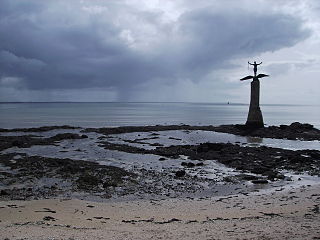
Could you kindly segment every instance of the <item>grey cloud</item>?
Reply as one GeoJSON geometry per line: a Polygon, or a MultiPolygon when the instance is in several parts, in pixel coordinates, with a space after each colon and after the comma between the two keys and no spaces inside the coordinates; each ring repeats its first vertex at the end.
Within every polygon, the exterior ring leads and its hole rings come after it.
{"type": "Polygon", "coordinates": [[[278,76],[282,75],[282,76],[287,73],[293,68],[293,64],[291,63],[274,63],[276,64],[271,64],[266,67],[267,72],[272,76],[278,76]]]}
{"type": "Polygon", "coordinates": [[[307,60],[302,59],[298,61],[293,61],[287,60],[289,61],[285,63],[283,62],[270,64],[265,67],[268,73],[273,76],[278,76],[282,75],[283,76],[288,73],[291,72],[300,72],[306,69],[315,68],[317,68],[319,64],[319,62],[315,59],[305,59],[307,60]]]}
{"type": "Polygon", "coordinates": [[[302,29],[300,20],[290,16],[278,14],[267,14],[263,15],[250,12],[243,12],[233,13],[229,11],[222,13],[211,12],[210,10],[200,10],[198,11],[185,14],[181,19],[181,32],[185,35],[190,36],[192,43],[186,46],[186,51],[192,51],[189,58],[186,58],[186,65],[194,65],[199,68],[207,68],[213,65],[218,65],[222,61],[229,60],[233,57],[253,56],[260,53],[268,51],[274,51],[282,48],[291,46],[304,39],[310,34],[307,30],[302,29]]]}
{"type": "Polygon", "coordinates": [[[55,1],[41,1],[33,0],[27,1],[1,0],[0,7],[0,77],[17,77],[22,79],[26,88],[35,90],[52,89],[112,88],[117,90],[121,98],[129,98],[131,90],[143,83],[162,80],[167,83],[186,78],[199,82],[206,75],[213,70],[228,66],[228,62],[234,58],[254,56],[267,51],[275,51],[282,48],[291,46],[307,38],[311,33],[303,28],[301,19],[279,13],[255,13],[251,11],[231,12],[232,11],[219,12],[209,9],[199,9],[185,13],[175,22],[170,25],[163,24],[159,26],[161,14],[132,10],[121,1],[117,3],[103,3],[99,1],[89,1],[93,4],[100,4],[111,9],[106,16],[94,15],[87,16],[82,7],[83,1],[58,1],[59,7],[55,6],[55,1]],[[122,31],[132,27],[119,24],[117,20],[120,14],[139,14],[139,21],[145,21],[156,29],[160,43],[155,44],[151,43],[151,49],[132,48],[125,40],[120,37],[122,31]],[[54,6],[55,11],[50,10],[54,6]]]}

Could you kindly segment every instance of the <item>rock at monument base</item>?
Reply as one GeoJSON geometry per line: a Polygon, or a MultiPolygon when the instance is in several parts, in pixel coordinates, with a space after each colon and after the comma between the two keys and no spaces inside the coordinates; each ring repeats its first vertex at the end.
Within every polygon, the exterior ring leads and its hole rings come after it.
{"type": "Polygon", "coordinates": [[[264,124],[259,122],[246,122],[245,127],[246,125],[246,129],[254,129],[263,128],[264,126],[264,124]]]}

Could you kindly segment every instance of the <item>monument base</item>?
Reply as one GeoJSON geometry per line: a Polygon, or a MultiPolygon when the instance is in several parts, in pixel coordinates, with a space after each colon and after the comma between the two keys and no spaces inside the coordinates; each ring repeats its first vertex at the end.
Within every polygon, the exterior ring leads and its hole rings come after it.
{"type": "Polygon", "coordinates": [[[257,108],[250,108],[249,110],[248,117],[246,123],[246,127],[251,128],[260,128],[264,127],[264,124],[261,109],[260,111],[260,107],[255,107],[257,108]]]}

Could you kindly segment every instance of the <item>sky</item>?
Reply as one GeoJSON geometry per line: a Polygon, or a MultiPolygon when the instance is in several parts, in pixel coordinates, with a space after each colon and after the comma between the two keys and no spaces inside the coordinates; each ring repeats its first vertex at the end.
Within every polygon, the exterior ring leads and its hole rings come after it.
{"type": "Polygon", "coordinates": [[[270,77],[261,79],[261,104],[320,104],[320,0],[314,0],[127,0],[0,0],[0,101],[5,102],[34,101],[46,102],[55,101],[72,101],[107,102],[111,101],[134,102],[171,102],[248,103],[250,95],[250,81],[238,81],[242,77],[253,74],[252,67],[248,67],[248,61],[262,62],[258,69],[258,73],[270,74],[270,77]]]}

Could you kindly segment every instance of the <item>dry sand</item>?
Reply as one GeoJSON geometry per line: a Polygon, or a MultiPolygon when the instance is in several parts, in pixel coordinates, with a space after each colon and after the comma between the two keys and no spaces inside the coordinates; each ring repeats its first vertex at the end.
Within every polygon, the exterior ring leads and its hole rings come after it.
{"type": "Polygon", "coordinates": [[[271,192],[252,193],[248,195],[236,195],[206,199],[174,199],[154,201],[111,202],[99,203],[73,199],[69,200],[55,199],[24,201],[0,201],[0,239],[87,239],[117,239],[121,240],[130,239],[217,239],[320,239],[320,184],[312,185],[288,189],[277,189],[271,192]]]}

